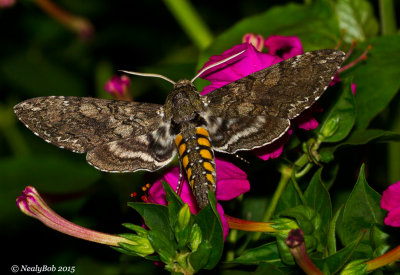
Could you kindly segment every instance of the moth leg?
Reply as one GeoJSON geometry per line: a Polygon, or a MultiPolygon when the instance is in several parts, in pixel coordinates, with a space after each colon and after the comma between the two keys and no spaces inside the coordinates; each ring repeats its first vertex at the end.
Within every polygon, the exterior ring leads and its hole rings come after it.
{"type": "Polygon", "coordinates": [[[180,170],[178,183],[176,188],[176,192],[178,195],[179,196],[181,195],[183,182],[182,180],[183,176],[183,170],[182,165],[180,160],[179,162],[179,166],[180,170]]]}

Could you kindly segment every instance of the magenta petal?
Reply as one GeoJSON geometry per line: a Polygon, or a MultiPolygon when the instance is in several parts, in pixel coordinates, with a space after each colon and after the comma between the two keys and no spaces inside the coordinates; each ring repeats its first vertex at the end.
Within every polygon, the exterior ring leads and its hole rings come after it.
{"type": "Polygon", "coordinates": [[[393,209],[392,209],[388,214],[384,221],[385,224],[391,226],[396,227],[400,227],[400,207],[397,208],[393,209]]]}
{"type": "Polygon", "coordinates": [[[284,146],[284,143],[276,142],[266,146],[260,148],[254,149],[252,152],[259,158],[260,158],[265,161],[269,159],[272,159],[277,158],[282,154],[284,146]]]}
{"type": "MultiPolygon", "coordinates": [[[[161,181],[165,181],[171,186],[173,190],[176,190],[179,179],[179,167],[175,167],[163,175],[163,177],[155,182],[150,189],[148,197],[149,202],[154,203],[166,205],[167,203],[165,192],[162,185],[161,181]]],[[[180,195],[184,203],[188,204],[190,209],[193,214],[196,214],[198,211],[197,203],[188,184],[186,180],[182,184],[182,189],[180,195]]]]}
{"type": "Polygon", "coordinates": [[[384,210],[390,211],[396,208],[400,208],[400,181],[391,185],[383,192],[381,200],[381,208],[386,209],[384,210]]]}
{"type": "Polygon", "coordinates": [[[239,168],[229,162],[218,159],[216,159],[216,168],[217,180],[216,199],[219,200],[230,200],[237,197],[242,194],[250,190],[250,185],[247,179],[247,174],[239,168]]]}
{"type": "Polygon", "coordinates": [[[356,89],[357,85],[355,83],[351,83],[351,89],[354,96],[356,93],[356,89]]]}
{"type": "Polygon", "coordinates": [[[210,60],[202,67],[204,68],[239,52],[245,49],[248,49],[244,53],[230,61],[219,65],[211,69],[201,76],[201,78],[208,80],[212,82],[212,89],[206,87],[200,94],[204,95],[213,90],[221,87],[259,70],[263,69],[281,61],[281,58],[265,53],[258,52],[251,44],[243,43],[235,46],[231,49],[226,51],[220,55],[211,57],[210,60]]]}
{"type": "Polygon", "coordinates": [[[227,220],[225,216],[224,215],[224,211],[222,206],[218,203],[217,204],[217,212],[218,212],[220,216],[223,229],[223,233],[224,241],[225,241],[227,234],[228,236],[229,230],[229,225],[227,220]]]}
{"type": "Polygon", "coordinates": [[[300,120],[296,122],[298,127],[299,128],[305,130],[312,130],[317,128],[319,124],[317,120],[315,118],[311,117],[309,117],[309,118],[301,120],[300,118],[300,120]]]}
{"type": "Polygon", "coordinates": [[[301,42],[299,38],[295,36],[288,36],[272,35],[267,38],[266,38],[264,42],[264,46],[268,48],[270,54],[282,57],[283,59],[287,59],[304,53],[301,42]]]}
{"type": "Polygon", "coordinates": [[[265,160],[277,158],[282,154],[285,143],[288,141],[293,131],[292,129],[289,129],[283,136],[274,142],[272,143],[259,148],[253,149],[252,151],[257,157],[262,159],[265,160]]]}

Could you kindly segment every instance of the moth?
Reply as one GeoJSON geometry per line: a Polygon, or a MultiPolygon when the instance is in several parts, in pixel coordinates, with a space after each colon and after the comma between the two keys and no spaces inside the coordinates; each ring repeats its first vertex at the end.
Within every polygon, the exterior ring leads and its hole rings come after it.
{"type": "MultiPolygon", "coordinates": [[[[208,191],[216,191],[216,173],[214,152],[234,153],[241,150],[250,150],[270,144],[287,132],[290,126],[290,121],[312,105],[325,91],[344,59],[345,54],[337,50],[318,50],[296,56],[249,75],[202,96],[198,92],[191,81],[183,79],[177,82],[164,78],[174,83],[174,89],[167,97],[164,105],[80,97],[54,96],[33,98],[22,102],[14,107],[15,115],[36,135],[50,143],[77,153],[86,153],[87,162],[99,170],[106,172],[133,172],[139,170],[154,171],[165,166],[178,154],[182,171],[184,171],[200,208],[205,207],[208,203],[208,191]]],[[[228,61],[224,60],[203,70],[199,75],[213,66],[228,61]]],[[[242,52],[232,57],[239,56],[242,52]]]]}

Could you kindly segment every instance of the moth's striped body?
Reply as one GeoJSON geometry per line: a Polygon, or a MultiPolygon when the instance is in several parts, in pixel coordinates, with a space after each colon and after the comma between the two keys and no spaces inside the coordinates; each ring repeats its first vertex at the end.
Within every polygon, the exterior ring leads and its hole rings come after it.
{"type": "Polygon", "coordinates": [[[175,139],[175,143],[177,147],[179,157],[182,166],[186,173],[186,177],[196,198],[200,208],[205,207],[208,203],[208,191],[216,191],[216,179],[214,155],[211,144],[210,135],[206,128],[202,127],[193,127],[193,125],[189,124],[184,131],[177,135],[175,139]]]}

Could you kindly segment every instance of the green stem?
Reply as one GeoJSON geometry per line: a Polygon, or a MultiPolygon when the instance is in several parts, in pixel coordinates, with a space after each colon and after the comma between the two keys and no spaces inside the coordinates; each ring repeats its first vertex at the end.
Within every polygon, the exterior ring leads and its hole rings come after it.
{"type": "Polygon", "coordinates": [[[281,171],[281,177],[277,187],[269,205],[262,221],[265,222],[269,221],[272,217],[276,208],[278,202],[280,197],[282,194],[287,184],[291,177],[291,171],[292,169],[290,167],[284,166],[281,171]]]}
{"type": "MultiPolygon", "coordinates": [[[[262,221],[265,222],[269,221],[272,217],[274,213],[279,200],[285,188],[291,177],[291,173],[292,169],[291,168],[287,166],[283,166],[280,170],[281,170],[281,177],[277,187],[270,202],[263,218],[262,221]]],[[[254,234],[253,240],[258,240],[261,235],[261,232],[258,232],[254,234]]]]}
{"type": "Polygon", "coordinates": [[[210,31],[200,16],[188,0],[164,0],[165,4],[178,22],[197,47],[202,50],[209,46],[213,39],[210,31]]]}
{"type": "MultiPolygon", "coordinates": [[[[237,236],[238,234],[237,230],[230,230],[227,240],[228,243],[231,244],[235,244],[237,240],[237,236]]],[[[233,249],[232,248],[227,251],[225,260],[228,261],[230,261],[234,259],[235,257],[235,253],[233,249]]]]}
{"type": "Polygon", "coordinates": [[[293,185],[298,194],[301,201],[303,205],[306,205],[307,204],[302,191],[298,184],[296,180],[296,174],[294,173],[293,172],[291,177],[293,185]]]}
{"type": "Polygon", "coordinates": [[[392,0],[379,0],[380,19],[381,23],[381,31],[383,35],[393,34],[396,33],[396,21],[394,7],[394,1],[392,0]]]}

